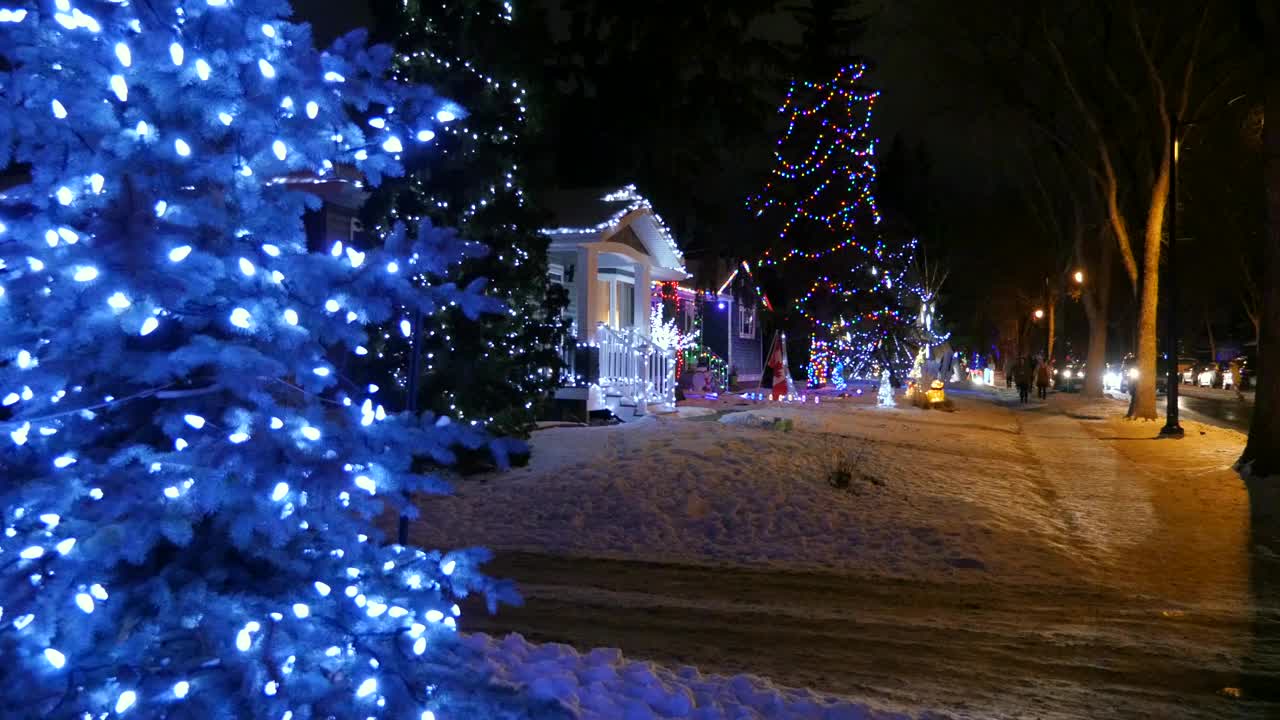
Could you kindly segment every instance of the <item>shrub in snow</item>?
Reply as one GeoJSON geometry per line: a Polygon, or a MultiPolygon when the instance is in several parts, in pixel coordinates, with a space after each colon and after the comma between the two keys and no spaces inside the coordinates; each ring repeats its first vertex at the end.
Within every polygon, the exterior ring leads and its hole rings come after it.
{"type": "MultiPolygon", "coordinates": [[[[309,253],[300,217],[312,199],[297,187],[350,164],[372,183],[399,170],[399,159],[443,104],[430,90],[386,81],[390,52],[348,35],[326,53],[314,51],[307,27],[286,22],[289,6],[277,0],[19,1],[0,12],[0,47],[5,105],[0,111],[0,166],[29,166],[30,181],[0,198],[0,391],[4,395],[0,564],[0,715],[32,717],[245,718],[448,717],[454,687],[483,694],[483,683],[434,659],[450,643],[459,611],[452,596],[483,590],[493,603],[507,590],[476,573],[477,554],[426,552],[378,543],[369,518],[404,506],[404,492],[442,490],[441,481],[412,468],[448,465],[456,447],[478,448],[492,441],[472,425],[386,411],[376,387],[347,379],[365,351],[365,324],[433,314],[451,305],[472,316],[493,308],[478,287],[417,286],[472,252],[453,235],[423,225],[413,235],[397,228],[379,249],[309,253]],[[353,111],[375,118],[357,124],[353,111]]],[[[472,717],[485,717],[483,701],[471,696],[472,717]]]]}
{"type": "Polygon", "coordinates": [[[830,470],[827,478],[830,485],[839,489],[846,489],[850,486],[856,470],[854,460],[850,455],[846,454],[841,456],[830,470]]]}

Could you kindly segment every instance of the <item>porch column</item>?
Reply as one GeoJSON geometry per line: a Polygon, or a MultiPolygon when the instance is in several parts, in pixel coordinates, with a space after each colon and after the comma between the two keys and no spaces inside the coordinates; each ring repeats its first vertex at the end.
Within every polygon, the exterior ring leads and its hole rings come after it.
{"type": "Polygon", "coordinates": [[[737,319],[735,315],[735,304],[736,298],[731,297],[726,301],[727,313],[727,319],[726,360],[727,371],[733,367],[733,355],[734,341],[737,331],[737,319]]]}
{"type": "Polygon", "coordinates": [[[595,323],[593,319],[600,316],[601,303],[608,300],[600,298],[595,286],[598,273],[598,255],[596,250],[588,245],[577,247],[576,267],[574,281],[577,303],[576,322],[578,339],[585,342],[595,340],[595,323]]]}
{"type": "Polygon", "coordinates": [[[633,326],[639,329],[646,336],[650,335],[649,321],[651,293],[650,280],[650,266],[646,263],[635,263],[634,268],[635,278],[634,291],[634,305],[636,317],[634,319],[633,326]]]}

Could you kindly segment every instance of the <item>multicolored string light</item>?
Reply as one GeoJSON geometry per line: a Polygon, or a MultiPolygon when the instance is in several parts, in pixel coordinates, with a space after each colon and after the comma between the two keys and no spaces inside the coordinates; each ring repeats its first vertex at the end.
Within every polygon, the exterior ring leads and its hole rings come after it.
{"type": "Polygon", "coordinates": [[[862,89],[860,82],[866,70],[865,64],[845,66],[831,81],[823,83],[793,82],[778,112],[789,116],[786,131],[777,143],[780,149],[792,144],[799,130],[810,131],[815,121],[820,125],[804,156],[794,161],[784,157],[781,150],[775,150],[774,180],[769,181],[761,193],[748,198],[747,204],[759,217],[769,210],[781,210],[787,216],[777,234],[778,240],[787,241],[798,227],[813,226],[826,233],[834,233],[838,239],[825,248],[804,248],[794,245],[779,251],[769,247],[757,263],[763,266],[784,264],[794,259],[817,260],[849,247],[872,255],[879,250],[879,243],[861,243],[855,234],[865,218],[870,217],[875,225],[881,220],[872,191],[876,176],[875,157],[876,141],[870,134],[870,122],[878,92],[862,89]],[[812,181],[814,175],[821,179],[806,196],[789,200],[780,198],[775,182],[812,181]]]}

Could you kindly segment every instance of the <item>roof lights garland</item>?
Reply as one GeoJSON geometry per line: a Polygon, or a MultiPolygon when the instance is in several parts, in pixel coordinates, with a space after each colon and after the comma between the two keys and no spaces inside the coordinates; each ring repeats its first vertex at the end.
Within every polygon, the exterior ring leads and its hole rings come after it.
{"type": "Polygon", "coordinates": [[[542,229],[546,235],[593,235],[608,231],[616,227],[628,215],[638,210],[646,210],[651,214],[662,238],[677,260],[679,270],[686,272],[683,255],[674,237],[665,223],[653,207],[649,200],[640,194],[633,183],[601,196],[602,201],[613,203],[625,203],[625,207],[606,219],[592,226],[582,227],[558,227],[542,229]]]}

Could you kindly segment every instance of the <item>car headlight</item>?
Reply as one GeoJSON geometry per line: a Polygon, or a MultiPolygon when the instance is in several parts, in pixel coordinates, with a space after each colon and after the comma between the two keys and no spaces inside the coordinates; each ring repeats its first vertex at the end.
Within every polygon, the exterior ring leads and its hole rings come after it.
{"type": "Polygon", "coordinates": [[[1139,378],[1139,370],[1136,368],[1130,368],[1128,371],[1128,376],[1131,380],[1139,378]]]}
{"type": "Polygon", "coordinates": [[[1115,387],[1119,385],[1120,375],[1115,372],[1109,372],[1104,375],[1104,384],[1109,387],[1115,387]]]}

